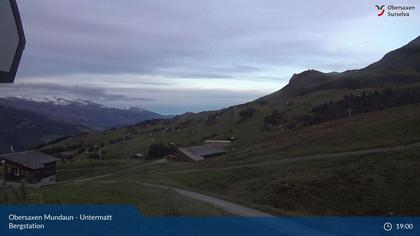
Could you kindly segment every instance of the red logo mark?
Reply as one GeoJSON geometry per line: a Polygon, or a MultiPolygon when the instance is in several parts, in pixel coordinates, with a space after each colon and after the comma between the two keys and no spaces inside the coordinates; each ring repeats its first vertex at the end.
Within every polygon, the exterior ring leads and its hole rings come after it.
{"type": "Polygon", "coordinates": [[[378,16],[382,16],[385,12],[385,10],[383,8],[386,6],[384,5],[380,5],[382,6],[375,5],[378,10],[379,11],[378,16]]]}

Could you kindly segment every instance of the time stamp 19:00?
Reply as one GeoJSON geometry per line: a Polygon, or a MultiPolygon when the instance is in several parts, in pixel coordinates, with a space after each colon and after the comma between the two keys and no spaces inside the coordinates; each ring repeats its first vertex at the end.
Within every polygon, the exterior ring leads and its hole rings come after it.
{"type": "Polygon", "coordinates": [[[414,224],[410,223],[399,223],[393,224],[389,222],[385,222],[383,226],[383,229],[388,232],[392,230],[413,230],[414,228],[414,224]]]}

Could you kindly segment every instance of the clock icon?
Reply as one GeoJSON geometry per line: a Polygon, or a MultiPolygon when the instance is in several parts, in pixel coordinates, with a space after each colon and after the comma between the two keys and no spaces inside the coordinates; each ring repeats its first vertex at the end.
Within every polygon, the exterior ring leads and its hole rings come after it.
{"type": "Polygon", "coordinates": [[[390,222],[386,222],[383,226],[384,230],[388,232],[392,230],[393,227],[391,223],[390,222]]]}

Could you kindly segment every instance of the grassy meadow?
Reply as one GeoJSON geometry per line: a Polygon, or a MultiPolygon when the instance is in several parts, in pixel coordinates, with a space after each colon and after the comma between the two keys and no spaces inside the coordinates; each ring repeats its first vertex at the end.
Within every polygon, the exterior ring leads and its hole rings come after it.
{"type": "Polygon", "coordinates": [[[356,115],[325,122],[288,128],[283,126],[267,126],[265,119],[276,110],[290,121],[300,116],[311,114],[311,109],[328,101],[337,101],[350,93],[358,95],[365,90],[344,90],[326,90],[287,99],[274,97],[266,97],[253,102],[216,111],[184,114],[173,119],[142,123],[97,134],[84,134],[42,147],[44,151],[59,150],[72,151],[76,154],[74,162],[59,162],[57,169],[57,179],[60,184],[39,189],[28,190],[29,197],[26,201],[30,203],[123,204],[134,204],[147,215],[225,215],[226,213],[209,205],[186,198],[172,191],[159,189],[143,185],[145,183],[154,183],[182,188],[200,192],[277,215],[348,215],[355,216],[378,215],[420,215],[420,193],[417,187],[420,183],[420,164],[419,147],[373,153],[340,155],[333,155],[345,152],[405,145],[420,142],[420,106],[416,104],[405,105],[356,115]],[[169,162],[153,163],[157,160],[134,160],[129,158],[137,153],[147,155],[150,146],[156,143],[173,144],[179,147],[202,144],[205,139],[225,139],[234,138],[233,144],[225,155],[194,163],[169,162]],[[79,182],[85,178],[106,175],[101,178],[79,182]],[[244,111],[251,111],[252,115],[244,116],[244,111]],[[321,155],[316,158],[307,158],[314,155],[321,155]]]}

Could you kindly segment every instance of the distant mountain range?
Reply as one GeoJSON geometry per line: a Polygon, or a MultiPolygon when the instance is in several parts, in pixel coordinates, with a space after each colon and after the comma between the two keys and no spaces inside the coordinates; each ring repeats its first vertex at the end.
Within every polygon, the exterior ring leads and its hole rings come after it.
{"type": "Polygon", "coordinates": [[[72,135],[85,131],[89,132],[102,131],[113,128],[134,124],[149,119],[164,118],[166,117],[153,112],[138,108],[120,109],[107,107],[96,103],[82,100],[72,101],[60,98],[49,99],[44,101],[39,101],[13,97],[0,98],[0,151],[9,150],[12,144],[17,150],[21,150],[27,147],[50,141],[57,138],[68,135],[72,135]]]}
{"type": "Polygon", "coordinates": [[[13,97],[7,98],[0,98],[0,105],[10,107],[21,110],[26,110],[45,115],[54,120],[76,125],[82,125],[98,131],[102,131],[106,129],[118,127],[136,123],[144,120],[160,118],[164,118],[166,117],[156,113],[139,108],[120,109],[107,107],[99,104],[84,100],[79,100],[73,101],[60,98],[50,99],[42,101],[31,100],[13,97]]]}

